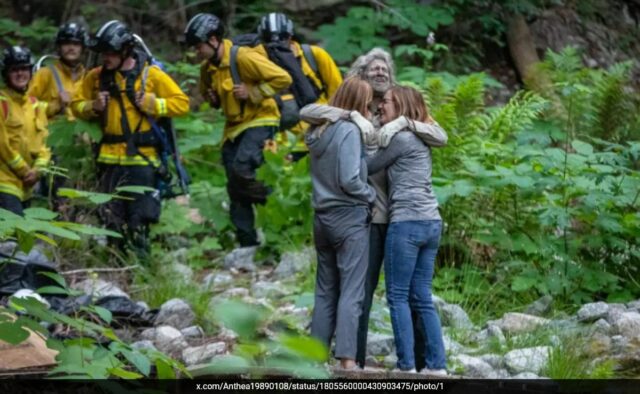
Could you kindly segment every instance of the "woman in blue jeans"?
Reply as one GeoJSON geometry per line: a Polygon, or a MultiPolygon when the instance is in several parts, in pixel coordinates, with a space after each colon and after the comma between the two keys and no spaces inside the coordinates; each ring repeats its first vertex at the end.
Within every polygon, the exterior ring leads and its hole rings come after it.
{"type": "MultiPolygon", "coordinates": [[[[425,368],[421,372],[434,375],[446,375],[446,361],[440,321],[432,301],[431,292],[434,264],[439,244],[442,223],[431,181],[432,168],[431,149],[408,129],[398,130],[387,147],[366,160],[370,175],[386,168],[389,194],[389,224],[385,245],[385,275],[387,299],[389,305],[398,358],[398,370],[415,372],[414,332],[411,314],[415,312],[426,336],[425,368]]],[[[401,115],[412,121],[425,122],[429,117],[421,94],[413,88],[396,86],[388,90],[379,106],[382,124],[387,124],[401,115]]]]}

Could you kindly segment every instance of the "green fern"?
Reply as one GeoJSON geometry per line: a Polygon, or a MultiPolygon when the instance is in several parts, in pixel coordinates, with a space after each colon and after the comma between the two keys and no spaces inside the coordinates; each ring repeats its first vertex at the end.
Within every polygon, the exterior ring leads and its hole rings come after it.
{"type": "Polygon", "coordinates": [[[607,140],[618,140],[628,134],[628,130],[636,116],[638,109],[635,104],[632,95],[627,88],[630,82],[630,76],[631,64],[627,62],[614,65],[609,73],[605,74],[601,80],[596,83],[593,95],[593,100],[595,112],[591,130],[592,135],[607,140]]]}
{"type": "Polygon", "coordinates": [[[532,124],[534,120],[538,119],[542,113],[548,101],[540,96],[532,92],[519,91],[505,106],[485,117],[486,127],[495,142],[504,142],[504,140],[515,132],[523,130],[532,124]]]}

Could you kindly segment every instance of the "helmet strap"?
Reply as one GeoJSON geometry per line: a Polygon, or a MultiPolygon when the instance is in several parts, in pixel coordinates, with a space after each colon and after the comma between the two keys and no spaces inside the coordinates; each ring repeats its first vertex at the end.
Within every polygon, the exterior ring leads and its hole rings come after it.
{"type": "Polygon", "coordinates": [[[208,40],[204,43],[213,49],[213,53],[212,57],[209,60],[210,63],[215,64],[219,63],[218,54],[219,49],[222,44],[222,40],[217,38],[217,40],[218,44],[215,46],[211,45],[210,41],[208,40]]]}

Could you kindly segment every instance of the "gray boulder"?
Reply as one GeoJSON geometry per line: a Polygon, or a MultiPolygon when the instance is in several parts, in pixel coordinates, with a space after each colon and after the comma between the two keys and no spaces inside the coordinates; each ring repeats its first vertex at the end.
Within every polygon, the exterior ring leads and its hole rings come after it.
{"type": "Polygon", "coordinates": [[[623,312],[613,325],[615,331],[619,334],[629,339],[640,337],[640,313],[636,312],[623,312]]]}
{"type": "Polygon", "coordinates": [[[629,311],[633,311],[640,312],[640,300],[636,300],[626,304],[626,308],[627,307],[629,311]]]}
{"type": "Polygon", "coordinates": [[[196,326],[191,326],[184,328],[180,330],[184,337],[189,339],[202,338],[204,337],[204,333],[203,329],[199,326],[195,325],[196,326]]]}
{"type": "Polygon", "coordinates": [[[504,357],[500,355],[496,354],[487,354],[480,356],[480,359],[489,364],[493,368],[497,370],[504,368],[505,364],[504,363],[504,357]]]}
{"type": "Polygon", "coordinates": [[[584,305],[578,310],[577,315],[579,321],[584,322],[590,322],[595,321],[606,316],[609,310],[609,305],[604,302],[596,302],[594,303],[589,303],[584,305]]]}
{"type": "Polygon", "coordinates": [[[392,335],[383,334],[379,333],[369,333],[367,341],[367,354],[375,357],[380,356],[386,356],[395,353],[394,338],[392,335]]]}
{"type": "Polygon", "coordinates": [[[626,312],[627,312],[626,306],[622,304],[609,304],[609,309],[607,313],[606,318],[607,322],[611,324],[612,325],[614,325],[617,320],[622,317],[622,315],[626,312]]]}
{"type": "Polygon", "coordinates": [[[287,279],[294,278],[297,273],[304,272],[308,272],[311,265],[315,257],[315,251],[311,248],[306,248],[301,251],[295,252],[287,252],[282,255],[280,262],[274,271],[275,277],[279,279],[287,279]]]}
{"type": "Polygon", "coordinates": [[[205,288],[215,290],[226,285],[233,283],[234,279],[232,275],[226,272],[221,272],[219,273],[208,273],[203,280],[203,285],[205,288]]]}
{"type": "Polygon", "coordinates": [[[157,350],[152,341],[150,340],[141,340],[133,343],[131,345],[132,348],[138,350],[157,350]]]}
{"type": "Polygon", "coordinates": [[[159,350],[165,353],[173,353],[181,351],[189,345],[180,331],[173,327],[169,326],[159,326],[161,327],[152,328],[145,330],[141,333],[141,339],[152,341],[159,350]]]}
{"type": "Polygon", "coordinates": [[[440,312],[442,319],[442,325],[462,329],[473,329],[473,324],[467,314],[459,305],[451,304],[445,304],[440,308],[440,312]]]}
{"type": "Polygon", "coordinates": [[[248,297],[250,293],[248,288],[235,287],[237,288],[231,288],[222,293],[225,297],[232,298],[239,298],[248,297]]]}
{"type": "Polygon", "coordinates": [[[591,332],[595,333],[599,333],[604,335],[608,335],[611,333],[612,329],[611,325],[604,319],[600,319],[591,325],[591,332]]]}
{"type": "Polygon", "coordinates": [[[236,269],[242,271],[252,272],[256,270],[256,267],[254,262],[254,258],[257,250],[257,246],[253,246],[249,247],[243,247],[234,249],[233,251],[225,256],[223,265],[225,269],[236,269]]]}
{"type": "Polygon", "coordinates": [[[489,324],[486,328],[473,335],[472,339],[480,344],[484,344],[492,340],[497,341],[500,346],[506,346],[506,339],[501,329],[497,325],[489,324]]]}
{"type": "Polygon", "coordinates": [[[252,290],[253,297],[258,298],[277,298],[281,297],[286,294],[286,292],[281,284],[277,282],[259,281],[252,285],[252,290]]]}
{"type": "Polygon", "coordinates": [[[159,324],[169,325],[176,328],[181,329],[188,327],[192,324],[195,319],[195,314],[190,306],[183,299],[171,299],[163,304],[160,309],[156,318],[156,323],[159,324]]]}
{"type": "Polygon", "coordinates": [[[611,352],[615,354],[618,354],[625,353],[629,350],[630,346],[630,342],[628,338],[621,335],[615,335],[611,337],[611,352]]]}
{"type": "Polygon", "coordinates": [[[73,289],[81,291],[85,294],[92,295],[96,299],[108,296],[122,296],[128,298],[130,298],[128,294],[126,293],[113,283],[105,281],[101,279],[86,279],[71,286],[73,289]]]}
{"type": "Polygon", "coordinates": [[[513,374],[517,374],[523,372],[532,372],[538,375],[542,369],[547,365],[551,348],[548,346],[540,346],[538,347],[526,348],[513,350],[509,352],[503,357],[508,370],[513,374]]]}
{"type": "Polygon", "coordinates": [[[464,376],[474,378],[489,379],[493,379],[497,378],[496,372],[491,365],[486,362],[480,358],[461,354],[452,357],[451,360],[459,364],[463,367],[464,371],[464,376]]]}
{"type": "Polygon", "coordinates": [[[191,366],[193,365],[211,362],[213,357],[225,353],[227,349],[227,346],[225,342],[216,342],[214,343],[210,343],[202,346],[185,348],[182,352],[182,358],[186,366],[191,366]]]}
{"type": "Polygon", "coordinates": [[[549,320],[541,317],[529,315],[521,313],[505,313],[501,319],[487,322],[490,325],[497,325],[504,333],[513,334],[520,334],[535,331],[536,329],[549,323],[549,320]]]}
{"type": "Polygon", "coordinates": [[[453,339],[448,335],[447,334],[443,334],[443,340],[446,353],[447,352],[451,354],[455,354],[464,353],[467,349],[462,345],[453,339]]]}
{"type": "Polygon", "coordinates": [[[545,295],[526,307],[524,313],[530,315],[538,316],[542,316],[546,315],[550,313],[552,309],[553,297],[549,295],[545,295]]]}

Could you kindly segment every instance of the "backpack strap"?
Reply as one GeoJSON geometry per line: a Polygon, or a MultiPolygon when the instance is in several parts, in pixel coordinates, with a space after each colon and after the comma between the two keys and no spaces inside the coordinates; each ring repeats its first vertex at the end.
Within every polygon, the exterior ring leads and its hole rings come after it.
{"type": "Polygon", "coordinates": [[[315,75],[318,79],[322,85],[322,93],[326,93],[327,90],[325,82],[319,72],[319,71],[315,56],[309,44],[301,44],[301,46],[305,60],[307,61],[315,75]]]}
{"type": "Polygon", "coordinates": [[[312,51],[310,45],[306,44],[301,44],[302,52],[303,50],[303,55],[306,60],[318,78],[320,78],[318,67],[315,57],[315,56],[312,51]]]}
{"type": "MultiPolygon", "coordinates": [[[[238,68],[237,61],[238,52],[240,47],[236,45],[233,45],[230,50],[230,70],[232,78],[234,85],[238,85],[242,83],[242,80],[240,76],[238,68]]],[[[243,116],[244,112],[246,101],[244,100],[240,100],[240,111],[243,116]]]]}
{"type": "Polygon", "coordinates": [[[51,65],[48,67],[52,73],[59,93],[63,91],[64,89],[62,83],[61,78],[57,70],[54,65],[51,65]]]}
{"type": "Polygon", "coordinates": [[[237,60],[239,46],[233,45],[230,50],[230,68],[232,79],[234,83],[234,85],[237,85],[242,83],[238,69],[237,60]]]}

